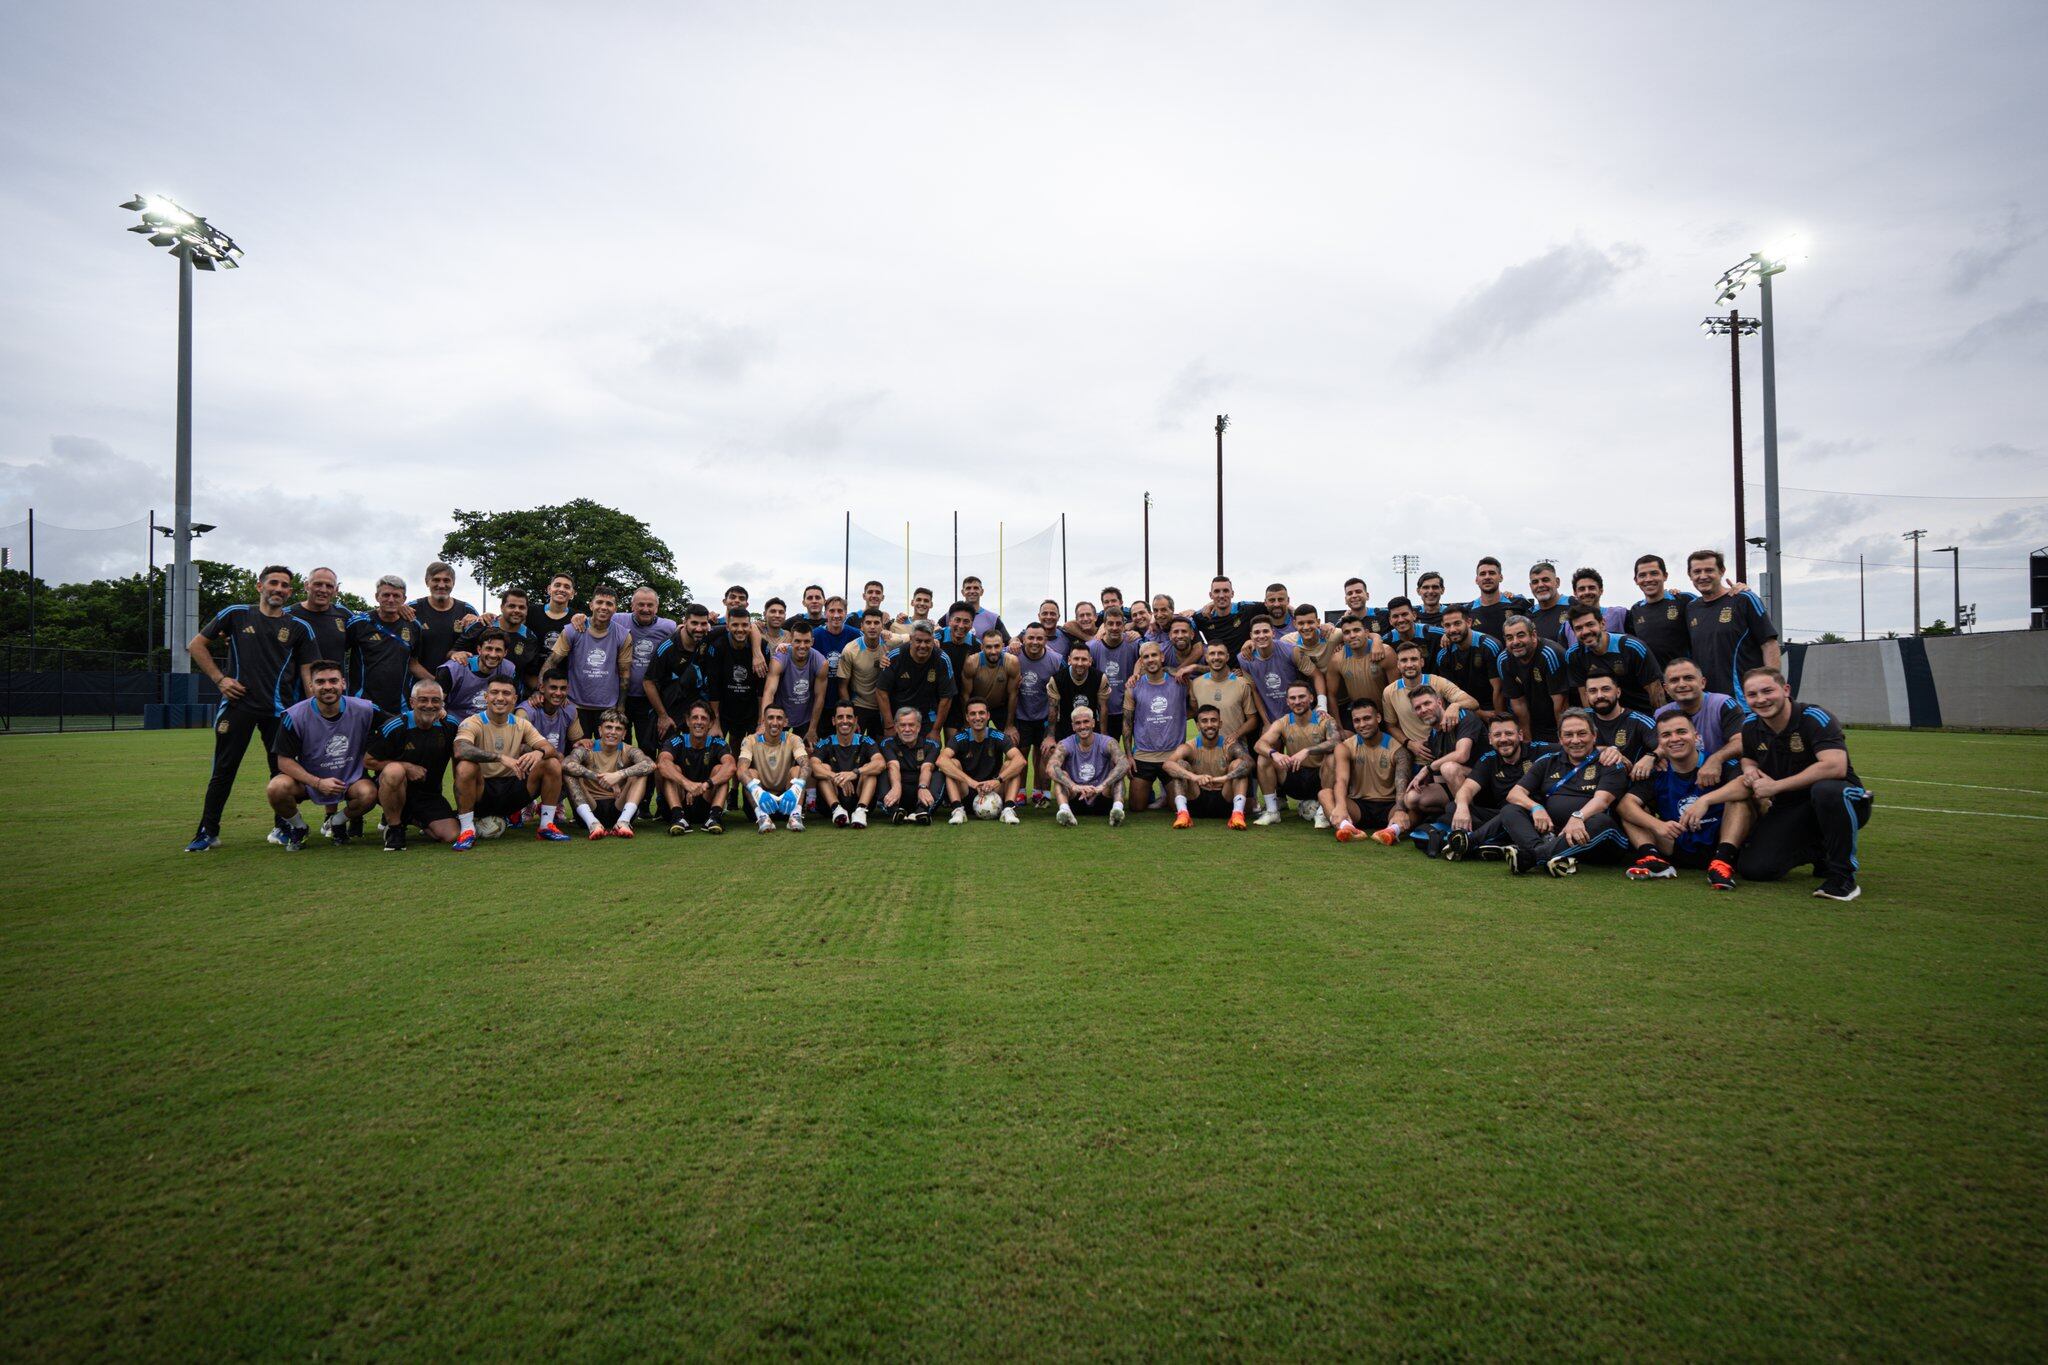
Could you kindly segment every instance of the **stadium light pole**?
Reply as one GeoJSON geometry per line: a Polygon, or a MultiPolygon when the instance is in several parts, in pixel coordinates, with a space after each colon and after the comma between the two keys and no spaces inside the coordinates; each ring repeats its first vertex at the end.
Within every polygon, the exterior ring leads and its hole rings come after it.
{"type": "Polygon", "coordinates": [[[1951,625],[1955,634],[1962,634],[1962,606],[1960,596],[1960,563],[1959,546],[1938,547],[1933,553],[1948,553],[1952,555],[1953,591],[1953,601],[1954,613],[1951,619],[1951,625]]]}
{"type": "Polygon", "coordinates": [[[1760,325],[1757,319],[1743,317],[1738,310],[1732,309],[1726,318],[1715,315],[1704,318],[1700,324],[1703,332],[1711,336],[1727,335],[1730,342],[1730,364],[1733,452],[1735,551],[1735,574],[1737,581],[1747,582],[1746,555],[1746,527],[1742,424],[1740,345],[1742,337],[1755,333],[1760,325]]]}
{"type": "Polygon", "coordinates": [[[1144,491],[1143,498],[1142,542],[1142,587],[1146,602],[1149,606],[1151,599],[1149,571],[1149,517],[1152,501],[1149,491],[1144,491]]]}
{"type": "Polygon", "coordinates": [[[1782,250],[1770,253],[1755,252],[1722,274],[1717,286],[1716,304],[1731,305],[1745,286],[1755,282],[1760,292],[1759,322],[1762,341],[1762,392],[1765,456],[1765,531],[1770,615],[1782,630],[1785,618],[1781,550],[1774,324],[1772,278],[1785,270],[1793,252],[1782,250]]]}
{"type": "Polygon", "coordinates": [[[1913,562],[1912,567],[1913,581],[1913,636],[1921,635],[1921,613],[1920,542],[1928,532],[1923,529],[1917,529],[1903,534],[1902,538],[1910,540],[1913,544],[1913,562]]]}
{"type": "Polygon", "coordinates": [[[1402,577],[1402,594],[1405,598],[1409,593],[1409,580],[1411,573],[1419,571],[1421,561],[1419,555],[1407,554],[1392,556],[1392,566],[1402,577]]]}
{"type": "Polygon", "coordinates": [[[191,457],[190,445],[193,270],[235,269],[240,265],[243,252],[226,234],[164,196],[137,195],[120,207],[140,214],[142,220],[128,230],[147,236],[151,246],[167,247],[179,263],[178,363],[176,410],[175,520],[171,532],[174,545],[171,628],[177,646],[171,649],[172,678],[166,683],[166,703],[191,704],[197,698],[191,677],[192,662],[184,646],[196,633],[196,584],[192,576],[191,457]]]}
{"type": "Polygon", "coordinates": [[[1229,422],[1228,414],[1218,414],[1214,428],[1216,439],[1216,495],[1217,499],[1216,518],[1216,577],[1224,576],[1224,547],[1223,438],[1229,422]]]}

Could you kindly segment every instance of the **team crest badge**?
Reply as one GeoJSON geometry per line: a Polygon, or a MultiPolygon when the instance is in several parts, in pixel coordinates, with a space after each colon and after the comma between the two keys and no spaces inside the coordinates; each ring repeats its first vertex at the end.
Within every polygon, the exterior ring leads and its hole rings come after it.
{"type": "Polygon", "coordinates": [[[403,642],[408,645],[412,645],[414,636],[410,626],[401,629],[401,638],[403,642]]]}
{"type": "Polygon", "coordinates": [[[1678,620],[1679,616],[1678,609],[1675,604],[1667,607],[1667,620],[1672,621],[1678,620]]]}
{"type": "Polygon", "coordinates": [[[230,730],[230,721],[223,717],[216,725],[217,732],[225,734],[230,730]]]}
{"type": "Polygon", "coordinates": [[[280,626],[277,630],[277,638],[279,643],[288,643],[290,639],[290,629],[286,626],[280,626]]]}
{"type": "Polygon", "coordinates": [[[1805,749],[1803,738],[1800,734],[1795,733],[1790,736],[1788,747],[1792,753],[1803,753],[1805,749]]]}
{"type": "Polygon", "coordinates": [[[1719,617],[1720,624],[1732,624],[1733,614],[1732,606],[1725,606],[1720,610],[1719,617]]]}

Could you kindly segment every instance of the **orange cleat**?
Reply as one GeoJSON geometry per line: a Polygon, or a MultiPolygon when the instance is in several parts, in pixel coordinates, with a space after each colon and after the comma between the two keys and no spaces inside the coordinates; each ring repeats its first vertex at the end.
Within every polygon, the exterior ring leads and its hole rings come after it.
{"type": "Polygon", "coordinates": [[[592,823],[588,831],[587,837],[589,841],[595,841],[603,839],[610,833],[602,824],[592,823]]]}
{"type": "Polygon", "coordinates": [[[1365,834],[1357,829],[1351,820],[1346,819],[1339,824],[1335,831],[1335,837],[1337,841],[1346,843],[1365,838],[1365,834]]]}
{"type": "Polygon", "coordinates": [[[1192,828],[1194,822],[1190,812],[1183,810],[1176,813],[1172,826],[1175,830],[1192,828]]]}
{"type": "Polygon", "coordinates": [[[1399,836],[1392,827],[1386,827],[1372,832],[1369,837],[1374,841],[1390,847],[1395,844],[1399,836]]]}
{"type": "Polygon", "coordinates": [[[623,839],[631,839],[635,837],[634,831],[630,825],[622,823],[611,829],[611,837],[623,839]]]}
{"type": "Polygon", "coordinates": [[[1227,828],[1234,830],[1244,830],[1248,827],[1246,817],[1242,811],[1233,811],[1227,822],[1227,828]]]}

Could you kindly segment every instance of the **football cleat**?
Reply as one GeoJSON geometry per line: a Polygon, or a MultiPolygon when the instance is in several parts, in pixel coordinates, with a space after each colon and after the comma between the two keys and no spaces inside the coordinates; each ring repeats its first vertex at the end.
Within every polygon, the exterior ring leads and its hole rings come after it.
{"type": "Polygon", "coordinates": [[[1846,903],[1857,899],[1861,893],[1860,887],[1853,879],[1844,877],[1831,877],[1812,893],[1813,898],[1822,898],[1846,903]]]}
{"type": "Polygon", "coordinates": [[[1246,818],[1242,810],[1233,810],[1226,823],[1226,827],[1231,830],[1244,830],[1248,827],[1246,818]]]}
{"type": "Polygon", "coordinates": [[[472,850],[478,840],[474,829],[460,831],[457,837],[450,846],[452,851],[463,852],[472,850]]]}
{"type": "Polygon", "coordinates": [[[337,847],[346,846],[359,831],[351,829],[350,823],[345,817],[337,821],[330,821],[326,834],[337,847]]]}
{"type": "Polygon", "coordinates": [[[999,822],[1010,825],[1020,825],[1021,821],[1014,806],[1005,806],[999,817],[999,822]]]}
{"type": "Polygon", "coordinates": [[[1503,857],[1512,875],[1520,875],[1525,871],[1523,851],[1517,846],[1509,845],[1503,851],[1503,857]]]}
{"type": "Polygon", "coordinates": [[[184,851],[188,853],[196,853],[209,851],[220,843],[219,838],[202,827],[196,831],[195,836],[185,847],[184,851]]]}
{"type": "Polygon", "coordinates": [[[1181,830],[1192,828],[1194,822],[1191,813],[1185,810],[1180,810],[1176,815],[1172,823],[1172,829],[1181,830]]]}
{"type": "Polygon", "coordinates": [[[407,848],[404,825],[385,825],[383,832],[383,852],[404,852],[407,848]]]}
{"type": "Polygon", "coordinates": [[[967,821],[967,812],[965,806],[955,806],[947,821],[951,825],[964,825],[967,821]]]}
{"type": "Polygon", "coordinates": [[[274,823],[273,827],[266,836],[266,843],[282,846],[285,842],[285,826],[281,823],[274,823]]]}
{"type": "Polygon", "coordinates": [[[567,841],[570,837],[553,822],[549,822],[539,826],[535,831],[535,840],[555,842],[567,841]]]}
{"type": "Polygon", "coordinates": [[[851,814],[848,823],[850,828],[865,829],[868,824],[867,807],[858,805],[851,814]]]}
{"type": "Polygon", "coordinates": [[[805,827],[803,815],[799,812],[793,812],[787,817],[786,826],[789,832],[803,832],[805,827]]]}
{"type": "Polygon", "coordinates": [[[296,852],[301,851],[310,831],[303,825],[292,825],[283,832],[283,846],[287,852],[296,852]]]}
{"type": "Polygon", "coordinates": [[[686,817],[679,816],[668,826],[668,833],[672,836],[683,836],[691,832],[691,826],[686,817]]]}
{"type": "Polygon", "coordinates": [[[1345,843],[1363,839],[1367,836],[1356,828],[1354,823],[1347,818],[1341,821],[1336,828],[1334,835],[1337,841],[1345,843]]]}
{"type": "Polygon", "coordinates": [[[1369,837],[1374,841],[1384,846],[1391,847],[1398,841],[1399,834],[1393,827],[1389,826],[1371,832],[1369,837]]]}
{"type": "Polygon", "coordinates": [[[774,827],[772,817],[764,811],[758,815],[756,822],[759,832],[765,834],[773,831],[774,827]]]}
{"type": "Polygon", "coordinates": [[[1554,878],[1568,877],[1575,874],[1578,870],[1577,858],[1567,855],[1561,855],[1551,859],[1544,864],[1544,869],[1548,875],[1554,878]]]}
{"type": "Polygon", "coordinates": [[[1423,851],[1426,857],[1436,858],[1441,856],[1447,832],[1440,827],[1433,826],[1427,831],[1423,844],[1423,851]]]}
{"type": "Polygon", "coordinates": [[[708,835],[722,835],[724,831],[723,823],[715,811],[698,825],[702,832],[708,835]]]}
{"type": "Polygon", "coordinates": [[[908,822],[920,826],[929,826],[932,822],[930,812],[924,809],[920,809],[910,813],[908,822]]]}
{"type": "Polygon", "coordinates": [[[1736,883],[1732,867],[1723,860],[1714,860],[1709,863],[1707,871],[1707,880],[1711,891],[1735,891],[1736,883]]]}
{"type": "Polygon", "coordinates": [[[1460,830],[1452,830],[1445,839],[1441,856],[1446,862],[1460,862],[1466,860],[1470,855],[1469,832],[1460,830]]]}
{"type": "Polygon", "coordinates": [[[1658,855],[1644,855],[1624,871],[1626,876],[1633,880],[1668,879],[1677,877],[1678,871],[1670,862],[1658,855]]]}
{"type": "Polygon", "coordinates": [[[586,837],[588,841],[596,841],[606,838],[610,831],[600,824],[594,823],[590,826],[586,837]]]}
{"type": "Polygon", "coordinates": [[[1118,803],[1112,805],[1108,818],[1108,822],[1111,827],[1121,826],[1126,817],[1126,809],[1122,804],[1118,803]]]}
{"type": "Polygon", "coordinates": [[[1071,827],[1077,825],[1077,819],[1070,806],[1062,805],[1056,815],[1056,822],[1063,826],[1071,827]]]}
{"type": "Polygon", "coordinates": [[[1331,823],[1327,815],[1319,804],[1311,803],[1312,809],[1310,819],[1313,828],[1317,830],[1327,830],[1331,828],[1331,823]]]}
{"type": "Polygon", "coordinates": [[[1284,817],[1276,810],[1268,809],[1261,812],[1252,823],[1260,827],[1269,827],[1281,824],[1284,817]]]}
{"type": "Polygon", "coordinates": [[[631,839],[635,837],[635,833],[629,822],[622,820],[615,825],[611,832],[612,837],[616,838],[631,839]]]}
{"type": "Polygon", "coordinates": [[[831,815],[831,822],[836,827],[845,828],[849,823],[850,817],[842,804],[834,804],[831,815]]]}

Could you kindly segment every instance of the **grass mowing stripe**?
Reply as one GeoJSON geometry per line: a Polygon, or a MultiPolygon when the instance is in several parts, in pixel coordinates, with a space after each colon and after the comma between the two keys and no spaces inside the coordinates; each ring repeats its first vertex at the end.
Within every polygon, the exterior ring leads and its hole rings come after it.
{"type": "Polygon", "coordinates": [[[2008,812],[1964,810],[1944,808],[1926,808],[1885,803],[1873,809],[1919,813],[1932,813],[1963,816],[2048,821],[2048,816],[2008,812]]]}

